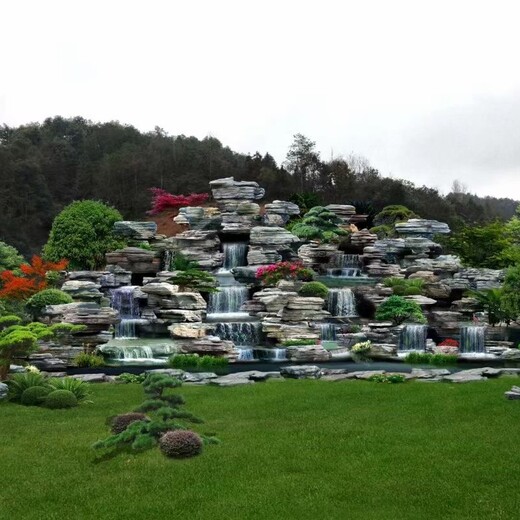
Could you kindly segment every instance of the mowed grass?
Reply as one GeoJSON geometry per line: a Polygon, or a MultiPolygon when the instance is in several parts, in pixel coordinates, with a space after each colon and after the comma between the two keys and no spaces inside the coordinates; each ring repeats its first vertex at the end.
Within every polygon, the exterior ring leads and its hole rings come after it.
{"type": "Polygon", "coordinates": [[[181,387],[188,409],[206,419],[202,432],[216,432],[223,444],[206,448],[202,456],[189,460],[168,460],[156,449],[137,455],[124,455],[96,464],[90,444],[106,435],[105,417],[130,410],[143,400],[140,385],[93,385],[93,403],[73,410],[49,410],[9,404],[0,404],[0,519],[8,519],[226,519],[517,519],[520,514],[519,482],[520,470],[519,438],[520,402],[505,400],[502,393],[518,380],[501,379],[482,383],[452,384],[409,383],[394,385],[365,382],[285,381],[231,388],[181,387]]]}

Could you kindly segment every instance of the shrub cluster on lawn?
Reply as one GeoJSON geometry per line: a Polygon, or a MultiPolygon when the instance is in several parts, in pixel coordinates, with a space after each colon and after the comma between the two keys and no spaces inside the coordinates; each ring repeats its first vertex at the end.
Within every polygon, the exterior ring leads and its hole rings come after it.
{"type": "Polygon", "coordinates": [[[9,388],[8,396],[11,401],[19,403],[26,406],[42,406],[55,409],[60,408],[69,408],[77,406],[80,402],[87,402],[90,395],[90,389],[88,383],[72,378],[48,378],[37,372],[25,372],[27,373],[16,374],[6,382],[9,388]]]}
{"type": "Polygon", "coordinates": [[[177,393],[166,393],[181,386],[181,381],[166,374],[155,374],[147,374],[142,386],[147,399],[132,412],[109,418],[112,435],[95,443],[92,448],[100,451],[104,456],[113,455],[128,449],[139,451],[146,450],[158,444],[165,455],[176,458],[193,456],[202,452],[202,444],[213,444],[219,442],[215,437],[197,434],[187,428],[186,423],[201,424],[203,421],[181,407],[184,403],[184,399],[177,393]]]}

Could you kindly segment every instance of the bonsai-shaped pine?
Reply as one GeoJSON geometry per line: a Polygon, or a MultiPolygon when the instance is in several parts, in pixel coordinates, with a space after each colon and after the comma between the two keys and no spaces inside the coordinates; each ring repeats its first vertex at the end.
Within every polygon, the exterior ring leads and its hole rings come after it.
{"type": "Polygon", "coordinates": [[[33,322],[26,325],[21,325],[21,319],[16,316],[5,316],[0,319],[0,380],[5,380],[8,374],[10,365],[14,359],[25,357],[38,349],[38,341],[46,341],[63,335],[81,331],[85,328],[83,325],[74,325],[62,323],[48,326],[38,322],[33,322]]]}
{"type": "Polygon", "coordinates": [[[321,206],[315,206],[307,212],[301,221],[292,226],[291,232],[300,238],[320,240],[324,242],[329,242],[341,236],[349,235],[347,231],[339,227],[342,221],[337,215],[321,206]]]}
{"type": "MultiPolygon", "coordinates": [[[[177,388],[183,384],[180,380],[165,374],[148,374],[142,384],[147,399],[133,411],[140,413],[147,413],[146,417],[141,420],[131,421],[124,430],[94,444],[93,448],[97,450],[104,450],[104,456],[111,456],[121,452],[130,450],[137,451],[143,451],[156,445],[163,434],[168,431],[187,430],[186,422],[197,424],[204,422],[187,411],[180,408],[184,403],[184,399],[179,394],[165,393],[169,390],[177,388]]],[[[215,437],[200,435],[205,444],[214,444],[220,442],[215,437]]],[[[108,422],[113,423],[115,418],[111,417],[108,422]]]]}
{"type": "Polygon", "coordinates": [[[426,319],[420,306],[415,302],[407,300],[402,297],[393,295],[386,299],[378,308],[375,316],[377,320],[384,321],[392,321],[394,325],[399,325],[406,321],[411,321],[419,323],[425,323],[426,319]]]}
{"type": "Polygon", "coordinates": [[[394,225],[399,222],[403,222],[413,218],[420,218],[414,212],[405,206],[401,205],[390,205],[383,208],[383,210],[374,217],[374,227],[369,230],[373,233],[377,234],[379,238],[393,237],[396,233],[395,232],[394,225]]]}
{"type": "Polygon", "coordinates": [[[219,291],[216,287],[217,283],[216,278],[207,272],[199,269],[199,263],[189,259],[181,253],[177,253],[173,260],[172,265],[175,272],[174,276],[170,277],[168,281],[179,286],[181,293],[190,290],[209,293],[213,293],[219,291]]]}

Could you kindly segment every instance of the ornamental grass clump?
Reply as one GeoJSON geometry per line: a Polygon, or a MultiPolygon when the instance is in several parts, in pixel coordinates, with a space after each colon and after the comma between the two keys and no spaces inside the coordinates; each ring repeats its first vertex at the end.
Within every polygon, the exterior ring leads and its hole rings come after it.
{"type": "Polygon", "coordinates": [[[159,445],[162,453],[169,457],[176,458],[186,458],[193,457],[200,454],[203,448],[203,442],[200,436],[196,433],[190,430],[176,430],[174,431],[168,431],[159,439],[159,445]]]}
{"type": "Polygon", "coordinates": [[[314,274],[312,270],[307,268],[300,262],[279,262],[258,268],[256,272],[256,279],[260,280],[265,286],[275,286],[280,280],[297,281],[312,281],[314,274]]]}

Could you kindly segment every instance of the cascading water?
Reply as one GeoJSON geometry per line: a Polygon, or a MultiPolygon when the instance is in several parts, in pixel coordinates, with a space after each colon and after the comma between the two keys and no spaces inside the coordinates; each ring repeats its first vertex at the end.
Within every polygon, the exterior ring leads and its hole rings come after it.
{"type": "Polygon", "coordinates": [[[235,349],[239,352],[238,353],[237,361],[253,361],[255,360],[254,355],[254,349],[252,348],[238,347],[235,349]]]}
{"type": "Polygon", "coordinates": [[[221,339],[233,341],[236,347],[252,347],[260,344],[261,332],[261,322],[218,322],[215,327],[215,332],[221,339]]]}
{"type": "Polygon", "coordinates": [[[357,278],[365,276],[361,272],[359,255],[351,254],[344,254],[340,253],[335,255],[333,267],[326,270],[326,275],[331,277],[346,278],[357,278]]]}
{"type": "Polygon", "coordinates": [[[485,342],[485,327],[481,326],[467,326],[460,329],[460,340],[459,351],[466,354],[473,353],[484,354],[486,353],[485,342]]]}
{"type": "Polygon", "coordinates": [[[107,344],[100,346],[96,349],[101,353],[106,360],[108,365],[135,365],[139,364],[152,365],[166,365],[169,356],[178,352],[178,347],[170,343],[166,343],[162,340],[146,340],[146,345],[137,339],[114,339],[107,344]]]}
{"type": "Polygon", "coordinates": [[[238,242],[234,243],[230,242],[224,242],[223,245],[223,254],[224,252],[223,266],[224,270],[229,270],[235,267],[244,266],[247,264],[247,258],[248,244],[245,242],[238,242]]]}
{"type": "Polygon", "coordinates": [[[165,250],[163,256],[162,269],[166,271],[170,271],[172,268],[173,252],[170,250],[165,250]]]}
{"type": "Polygon", "coordinates": [[[320,323],[319,325],[321,330],[321,334],[320,336],[322,341],[337,341],[336,325],[332,323],[320,323]]]}
{"type": "Polygon", "coordinates": [[[326,305],[327,309],[333,316],[350,317],[357,317],[355,296],[351,289],[345,288],[340,289],[329,289],[326,305]]]}
{"type": "Polygon", "coordinates": [[[402,330],[400,335],[399,346],[399,351],[423,351],[426,349],[427,331],[427,325],[406,325],[402,330]]]}
{"type": "Polygon", "coordinates": [[[257,353],[260,360],[267,361],[272,361],[279,362],[287,360],[286,354],[287,350],[286,348],[262,348],[260,349],[254,349],[257,353]]]}
{"type": "Polygon", "coordinates": [[[140,310],[138,302],[134,297],[134,292],[137,286],[125,286],[112,290],[112,300],[111,304],[112,308],[118,311],[121,319],[120,323],[115,326],[115,338],[122,338],[129,339],[136,338],[136,324],[139,320],[140,316],[140,310]]]}

